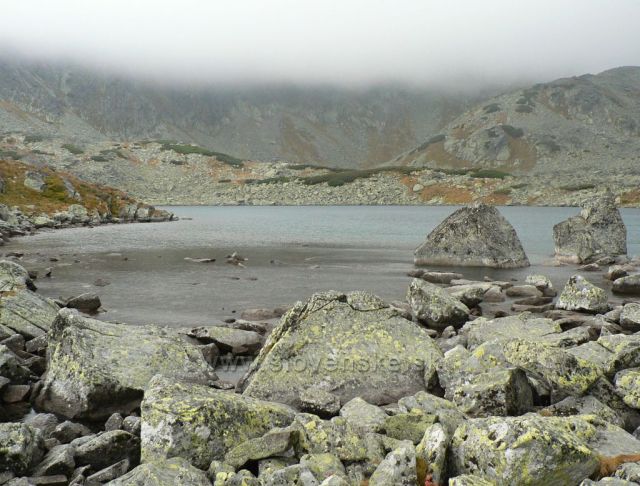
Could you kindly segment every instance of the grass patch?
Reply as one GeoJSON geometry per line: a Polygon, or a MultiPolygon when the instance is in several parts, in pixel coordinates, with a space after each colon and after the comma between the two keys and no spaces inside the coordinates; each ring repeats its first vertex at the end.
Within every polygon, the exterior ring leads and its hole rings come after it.
{"type": "Polygon", "coordinates": [[[501,111],[501,106],[497,103],[491,103],[493,104],[486,105],[483,109],[485,114],[489,114],[501,111]]]}
{"type": "Polygon", "coordinates": [[[74,155],[79,155],[84,153],[83,149],[77,146],[70,143],[66,143],[61,145],[61,147],[65,149],[69,152],[74,155]]]}
{"type": "Polygon", "coordinates": [[[512,189],[510,188],[499,188],[494,191],[494,194],[503,195],[510,195],[512,191],[512,189]]]}
{"type": "Polygon", "coordinates": [[[528,183],[517,183],[519,184],[515,184],[511,185],[511,188],[514,189],[519,189],[524,188],[528,186],[528,183]]]}
{"type": "Polygon", "coordinates": [[[415,168],[392,166],[373,169],[353,170],[343,170],[336,172],[303,178],[299,179],[306,185],[313,185],[325,183],[332,187],[338,187],[353,182],[358,179],[365,179],[375,175],[387,172],[396,172],[402,174],[409,174],[415,171],[415,168]]]}
{"type": "Polygon", "coordinates": [[[511,174],[502,171],[490,169],[482,169],[469,173],[470,177],[475,178],[503,179],[511,175],[511,174]]]}
{"type": "Polygon", "coordinates": [[[92,156],[89,158],[93,161],[100,162],[107,162],[109,159],[103,155],[98,155],[94,156],[92,156]]]}
{"type": "Polygon", "coordinates": [[[37,135],[33,134],[31,135],[26,135],[24,138],[24,142],[27,143],[36,143],[41,142],[45,140],[45,137],[41,135],[37,135]]]}
{"type": "Polygon", "coordinates": [[[242,166],[243,162],[242,160],[227,154],[217,152],[201,147],[194,145],[179,143],[175,143],[167,141],[157,141],[162,144],[161,150],[167,151],[170,150],[183,155],[196,154],[210,157],[214,157],[218,160],[226,164],[234,166],[242,166]]]}
{"type": "Polygon", "coordinates": [[[20,160],[22,157],[22,155],[18,154],[18,152],[14,150],[4,150],[0,149],[0,159],[7,158],[9,158],[15,160],[20,160]]]}
{"type": "Polygon", "coordinates": [[[254,180],[253,184],[266,184],[281,183],[290,182],[296,178],[290,178],[292,177],[282,176],[277,176],[279,177],[274,177],[262,179],[254,180]]]}
{"type": "Polygon", "coordinates": [[[505,133],[513,138],[519,138],[523,136],[524,134],[524,130],[510,125],[509,125],[504,124],[500,126],[505,133]]]}

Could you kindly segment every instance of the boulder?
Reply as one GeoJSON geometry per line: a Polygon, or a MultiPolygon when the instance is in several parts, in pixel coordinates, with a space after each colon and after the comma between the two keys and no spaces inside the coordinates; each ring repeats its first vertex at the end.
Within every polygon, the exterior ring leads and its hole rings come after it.
{"type": "Polygon", "coordinates": [[[108,323],[82,317],[75,310],[62,309],[50,329],[47,371],[43,378],[43,384],[36,398],[38,408],[70,418],[104,420],[114,413],[128,414],[139,406],[144,391],[152,375],[161,374],[177,381],[183,380],[204,383],[209,383],[217,378],[213,370],[205,361],[197,346],[187,342],[177,331],[153,326],[132,326],[108,323]]]}
{"type": "Polygon", "coordinates": [[[166,460],[159,460],[142,464],[124,475],[108,483],[109,486],[165,486],[169,485],[192,486],[211,486],[211,483],[203,471],[194,467],[186,460],[180,457],[174,457],[166,460]]]}
{"type": "Polygon", "coordinates": [[[467,418],[453,402],[425,392],[419,392],[416,395],[402,398],[398,403],[399,412],[407,412],[417,409],[436,417],[438,422],[443,425],[449,435],[454,433],[455,429],[467,418]]]}
{"type": "Polygon", "coordinates": [[[598,457],[587,445],[589,440],[597,435],[596,427],[580,417],[542,417],[531,413],[521,417],[492,417],[468,420],[456,430],[451,443],[451,475],[473,474],[497,484],[510,485],[576,484],[592,475],[597,469],[599,464],[598,457]]]}
{"type": "Polygon", "coordinates": [[[616,293],[623,294],[627,294],[640,295],[640,275],[636,274],[637,275],[631,275],[624,277],[619,278],[614,281],[612,287],[612,291],[616,293]]]}
{"type": "Polygon", "coordinates": [[[455,327],[460,327],[468,320],[469,314],[469,309],[457,299],[451,296],[443,289],[434,284],[429,283],[418,279],[413,279],[409,287],[407,293],[407,299],[416,318],[434,329],[443,329],[451,325],[455,327]]]}
{"type": "Polygon", "coordinates": [[[322,454],[307,454],[301,457],[300,461],[300,465],[305,468],[309,469],[316,479],[323,481],[331,477],[339,477],[344,479],[346,476],[346,472],[343,464],[335,455],[328,453],[324,453],[322,454]]]}
{"type": "Polygon", "coordinates": [[[450,284],[452,280],[457,279],[462,279],[463,275],[459,273],[447,272],[436,272],[424,271],[426,272],[421,272],[417,278],[421,278],[421,279],[431,283],[438,284],[450,284]]]}
{"type": "Polygon", "coordinates": [[[140,458],[140,438],[122,430],[106,431],[100,434],[78,446],[75,450],[74,456],[77,465],[91,465],[94,470],[99,470],[115,463],[127,459],[132,466],[138,465],[140,458]]]}
{"type": "Polygon", "coordinates": [[[594,285],[580,275],[572,275],[569,279],[556,303],[556,308],[560,309],[594,313],[603,313],[609,310],[607,295],[604,290],[594,285]]]}
{"type": "Polygon", "coordinates": [[[441,423],[437,423],[430,426],[425,432],[422,439],[416,448],[416,464],[418,476],[418,484],[429,484],[426,480],[430,480],[432,484],[436,485],[443,484],[446,476],[447,458],[447,453],[451,440],[451,436],[441,423]]]}
{"type": "Polygon", "coordinates": [[[26,289],[16,289],[9,292],[2,292],[0,295],[0,325],[5,326],[22,335],[27,339],[32,339],[46,334],[57,315],[59,308],[54,302],[26,289]]]}
{"type": "Polygon", "coordinates": [[[235,355],[253,355],[257,354],[264,342],[263,336],[256,332],[217,326],[197,327],[187,331],[187,335],[195,338],[204,343],[214,343],[219,350],[223,353],[231,353],[235,355]]]}
{"type": "Polygon", "coordinates": [[[0,343],[0,377],[7,378],[8,382],[21,383],[26,383],[30,375],[29,370],[21,364],[21,362],[14,352],[4,345],[0,343]]]}
{"type": "Polygon", "coordinates": [[[43,174],[37,172],[29,171],[25,173],[23,182],[24,186],[35,191],[40,192],[44,191],[48,185],[45,182],[43,174]]]}
{"type": "Polygon", "coordinates": [[[80,310],[80,311],[88,313],[95,313],[101,306],[101,301],[98,295],[94,293],[84,293],[69,299],[65,304],[66,307],[80,310]]]}
{"type": "Polygon", "coordinates": [[[415,447],[409,443],[404,445],[390,452],[378,466],[368,482],[369,486],[387,486],[391,485],[402,486],[415,486],[417,478],[416,461],[416,454],[415,447]]]}
{"type": "Polygon", "coordinates": [[[428,235],[426,241],[414,251],[414,264],[419,265],[439,265],[474,266],[500,268],[516,268],[529,266],[529,262],[519,239],[514,229],[495,207],[482,204],[472,206],[459,209],[449,216],[428,235]]]}
{"type": "Polygon", "coordinates": [[[205,470],[213,460],[223,460],[228,452],[234,447],[250,439],[261,437],[275,427],[286,427],[294,420],[294,412],[285,405],[267,402],[204,386],[186,383],[177,383],[157,375],[150,383],[141,406],[142,412],[142,425],[141,434],[143,463],[175,456],[186,458],[194,465],[205,470]]]}
{"type": "Polygon", "coordinates": [[[301,451],[310,454],[316,454],[331,453],[342,461],[349,463],[368,460],[371,454],[369,437],[342,417],[335,417],[330,420],[323,420],[312,414],[301,413],[296,415],[294,425],[300,432],[300,440],[299,447],[301,451]]]}
{"type": "Polygon", "coordinates": [[[36,429],[25,424],[17,423],[0,423],[0,471],[12,471],[16,474],[20,475],[25,473],[30,470],[33,466],[39,462],[43,455],[43,447],[41,433],[36,429]]]}
{"type": "Polygon", "coordinates": [[[398,398],[423,390],[430,385],[435,373],[435,365],[443,355],[425,329],[399,316],[376,296],[361,292],[348,293],[329,292],[314,295],[305,303],[298,303],[285,315],[277,328],[272,332],[260,353],[238,385],[238,389],[246,396],[276,401],[299,407],[301,393],[308,388],[320,388],[337,396],[343,404],[358,396],[373,404],[385,404],[395,402],[398,398]]]}
{"type": "Polygon", "coordinates": [[[528,313],[522,313],[522,314],[489,320],[485,318],[479,318],[467,324],[464,328],[467,332],[469,349],[473,349],[483,343],[494,339],[507,338],[511,338],[530,339],[535,340],[545,336],[561,333],[562,331],[559,325],[550,319],[538,318],[528,313]]]}
{"type": "Polygon", "coordinates": [[[250,439],[239,444],[225,454],[224,462],[230,465],[236,469],[239,469],[250,461],[256,462],[262,459],[274,456],[285,456],[288,451],[294,447],[298,447],[299,437],[299,431],[295,428],[290,427],[286,428],[274,428],[261,437],[250,439]]]}
{"type": "Polygon", "coordinates": [[[615,383],[616,391],[623,399],[624,403],[633,408],[640,409],[640,368],[632,368],[634,369],[629,369],[618,372],[615,377],[615,383]]]}
{"type": "Polygon", "coordinates": [[[312,386],[302,391],[299,396],[301,411],[315,414],[321,417],[326,418],[337,415],[340,410],[341,405],[340,398],[336,395],[316,386],[312,386]]]}
{"type": "Polygon", "coordinates": [[[344,417],[349,423],[365,431],[372,432],[379,432],[387,419],[387,413],[381,408],[370,404],[357,396],[344,405],[340,411],[340,416],[344,417]]]}
{"type": "Polygon", "coordinates": [[[572,396],[545,408],[538,412],[544,416],[554,416],[563,417],[577,415],[594,415],[604,420],[620,427],[624,427],[624,420],[620,413],[614,410],[591,395],[580,397],[572,396]]]}
{"type": "Polygon", "coordinates": [[[619,322],[622,328],[632,332],[636,332],[640,331],[640,303],[629,303],[624,306],[621,314],[619,322]]]}
{"type": "Polygon", "coordinates": [[[584,204],[579,215],[570,218],[554,226],[553,231],[556,257],[560,260],[578,264],[591,262],[604,256],[626,255],[627,251],[627,232],[621,216],[616,206],[614,194],[608,192],[599,197],[591,199],[584,204]]]}
{"type": "Polygon", "coordinates": [[[29,290],[35,291],[36,288],[31,278],[29,273],[25,268],[18,264],[9,260],[0,260],[0,289],[3,291],[10,291],[17,287],[25,287],[29,290]]]}

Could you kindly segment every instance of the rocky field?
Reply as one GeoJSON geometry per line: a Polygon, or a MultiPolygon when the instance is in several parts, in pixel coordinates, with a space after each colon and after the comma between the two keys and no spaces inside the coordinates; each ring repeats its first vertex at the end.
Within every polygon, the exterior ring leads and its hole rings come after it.
{"type": "MultiPolygon", "coordinates": [[[[555,289],[545,275],[529,275],[522,281],[469,281],[463,274],[417,268],[410,271],[406,297],[390,303],[363,291],[318,293],[288,309],[246,309],[239,318],[195,328],[138,326],[93,320],[102,303],[92,292],[57,302],[37,294],[35,275],[20,265],[20,254],[0,261],[0,445],[0,484],[13,485],[313,485],[549,485],[640,484],[640,260],[628,258],[618,239],[625,230],[609,193],[554,229],[557,256],[587,265],[588,279],[574,273],[562,289],[555,289]],[[237,384],[219,379],[219,370],[251,362],[237,384]],[[567,234],[581,245],[567,245],[567,234]]],[[[426,265],[446,252],[464,255],[473,266],[482,253],[484,266],[528,266],[528,261],[513,229],[494,209],[481,205],[457,210],[430,234],[427,241],[437,242],[442,235],[460,235],[456,247],[416,250],[416,260],[426,265]],[[500,244],[477,248],[478,239],[488,233],[500,234],[500,244]]]]}

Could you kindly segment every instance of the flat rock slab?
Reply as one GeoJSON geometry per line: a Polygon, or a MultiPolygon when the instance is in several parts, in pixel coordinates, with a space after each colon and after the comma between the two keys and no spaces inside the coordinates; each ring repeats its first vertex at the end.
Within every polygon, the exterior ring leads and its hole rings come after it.
{"type": "Polygon", "coordinates": [[[167,460],[160,460],[140,465],[128,473],[108,483],[111,486],[165,486],[169,485],[192,486],[211,486],[211,482],[203,471],[194,467],[185,459],[179,457],[175,457],[167,460]]]}
{"type": "Polygon", "coordinates": [[[59,308],[54,302],[26,289],[15,289],[10,291],[0,293],[0,325],[5,326],[22,335],[27,339],[32,339],[46,334],[57,315],[59,308]]]}
{"type": "Polygon", "coordinates": [[[82,317],[72,310],[62,309],[56,319],[49,334],[48,364],[42,387],[36,399],[38,408],[70,418],[104,420],[114,413],[128,414],[139,406],[144,390],[153,376],[159,373],[176,381],[182,380],[206,383],[216,379],[214,371],[206,362],[198,347],[190,343],[175,330],[151,326],[132,326],[108,323],[82,317]]]}
{"type": "Polygon", "coordinates": [[[298,303],[283,318],[280,324],[271,334],[262,350],[237,387],[247,396],[281,402],[300,408],[300,394],[310,387],[320,388],[337,396],[343,404],[358,396],[373,404],[387,404],[426,388],[435,374],[435,365],[442,356],[441,351],[422,327],[400,316],[377,297],[363,292],[349,293],[329,292],[315,295],[305,303],[298,303]]]}
{"type": "Polygon", "coordinates": [[[482,204],[461,208],[449,216],[428,235],[426,241],[414,251],[414,264],[419,265],[444,265],[467,266],[501,268],[516,268],[529,266],[529,262],[521,243],[513,227],[499,212],[495,207],[482,204]]]}

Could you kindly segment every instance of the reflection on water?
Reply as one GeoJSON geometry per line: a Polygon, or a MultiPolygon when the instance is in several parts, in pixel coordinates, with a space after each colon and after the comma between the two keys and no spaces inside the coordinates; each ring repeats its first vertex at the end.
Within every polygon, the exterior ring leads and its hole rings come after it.
{"type": "MultiPolygon", "coordinates": [[[[45,232],[33,237],[13,240],[5,250],[22,250],[28,253],[24,263],[31,268],[54,267],[53,278],[38,280],[42,294],[54,297],[66,297],[91,290],[99,294],[107,311],[101,318],[132,323],[159,323],[177,326],[205,324],[236,315],[242,309],[290,304],[320,290],[369,290],[387,299],[403,299],[409,280],[405,274],[412,266],[412,251],[439,222],[456,208],[450,207],[182,207],[168,208],[180,216],[194,219],[168,223],[124,225],[45,232]],[[249,258],[246,268],[225,264],[225,256],[235,251],[249,258]],[[216,263],[192,263],[184,258],[217,258],[216,263]],[[93,285],[97,278],[109,281],[110,285],[98,288],[93,285]],[[59,262],[49,263],[50,256],[59,257],[59,262]]],[[[522,279],[529,273],[545,273],[560,287],[575,268],[549,266],[553,252],[552,225],[578,212],[577,208],[548,208],[508,207],[500,209],[517,230],[533,267],[519,270],[459,269],[467,278],[522,279]]],[[[626,209],[622,211],[629,235],[629,254],[640,254],[640,209],[626,209]]],[[[601,275],[588,277],[602,286],[601,275]]]]}

